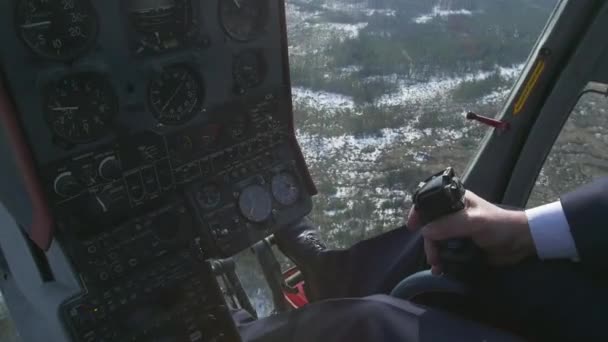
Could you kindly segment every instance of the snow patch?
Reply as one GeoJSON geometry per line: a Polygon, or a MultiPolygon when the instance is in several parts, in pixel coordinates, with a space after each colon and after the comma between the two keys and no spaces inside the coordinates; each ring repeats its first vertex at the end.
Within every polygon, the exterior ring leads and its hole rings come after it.
{"type": "Polygon", "coordinates": [[[364,29],[369,24],[366,22],[362,22],[354,24],[337,23],[333,23],[316,23],[309,26],[315,28],[320,28],[328,30],[333,31],[338,35],[341,40],[358,38],[360,30],[364,29]]]}
{"type": "Polygon", "coordinates": [[[396,10],[392,9],[377,9],[368,7],[370,4],[367,2],[353,3],[341,1],[331,1],[322,5],[324,9],[352,14],[357,12],[366,16],[380,15],[389,16],[393,17],[396,16],[396,10]]]}
{"type": "Polygon", "coordinates": [[[347,76],[360,71],[362,70],[362,66],[358,65],[350,65],[340,69],[340,74],[343,76],[347,76]]]}
{"type": "Polygon", "coordinates": [[[425,24],[431,21],[436,18],[445,18],[449,16],[455,16],[459,15],[464,16],[472,16],[473,12],[469,10],[465,9],[451,10],[453,9],[442,9],[439,5],[435,5],[431,13],[424,14],[417,17],[412,20],[418,24],[425,24]]]}
{"type": "Polygon", "coordinates": [[[392,17],[396,17],[396,10],[390,9],[365,9],[361,11],[367,16],[380,15],[382,15],[392,17]]]}
{"type": "MultiPolygon", "coordinates": [[[[495,71],[482,71],[475,73],[471,73],[458,77],[444,78],[431,78],[428,82],[412,83],[405,79],[399,81],[400,90],[395,93],[385,95],[378,99],[378,104],[387,105],[398,105],[427,102],[435,99],[446,94],[463,82],[478,81],[486,79],[492,75],[495,71]]],[[[524,64],[519,64],[508,67],[498,67],[498,72],[501,77],[505,79],[512,79],[519,75],[523,69],[524,64]]]]}
{"type": "Polygon", "coordinates": [[[525,63],[520,63],[522,64],[517,64],[510,67],[499,67],[499,73],[502,78],[508,79],[512,79],[519,76],[525,66],[525,63]]]}
{"type": "Polygon", "coordinates": [[[405,103],[419,103],[434,99],[439,96],[446,94],[449,90],[453,89],[461,83],[467,81],[482,80],[488,78],[492,72],[479,72],[464,75],[460,77],[444,78],[431,78],[428,82],[424,82],[412,84],[407,80],[400,80],[400,90],[395,93],[384,95],[378,101],[379,104],[388,105],[401,105],[405,103]]]}
{"type": "Polygon", "coordinates": [[[511,91],[511,89],[509,88],[502,88],[504,89],[499,89],[494,91],[487,95],[486,95],[479,100],[478,103],[483,104],[491,104],[498,103],[504,101],[511,91]]]}
{"type": "Polygon", "coordinates": [[[335,195],[333,195],[333,197],[340,198],[348,198],[352,197],[356,194],[357,190],[355,188],[351,187],[338,187],[335,195]]]}
{"type": "MultiPolygon", "coordinates": [[[[411,127],[407,126],[406,127],[386,129],[381,130],[379,135],[358,137],[353,135],[345,135],[332,137],[328,137],[297,131],[298,140],[303,147],[306,160],[313,162],[335,158],[341,161],[360,164],[357,170],[369,170],[369,166],[365,168],[365,164],[375,163],[386,148],[397,143],[401,144],[410,143],[422,137],[419,131],[411,127]]],[[[352,180],[361,177],[360,173],[354,172],[352,168],[347,168],[343,174],[352,180]]],[[[340,194],[346,196],[349,194],[340,194]]]]}
{"type": "Polygon", "coordinates": [[[427,162],[431,157],[429,153],[420,151],[416,151],[413,158],[416,162],[420,163],[427,162]]]}
{"type": "Polygon", "coordinates": [[[293,101],[298,103],[318,109],[333,111],[341,109],[355,109],[355,104],[352,97],[340,94],[322,91],[317,91],[303,87],[292,87],[292,93],[293,101]]]}

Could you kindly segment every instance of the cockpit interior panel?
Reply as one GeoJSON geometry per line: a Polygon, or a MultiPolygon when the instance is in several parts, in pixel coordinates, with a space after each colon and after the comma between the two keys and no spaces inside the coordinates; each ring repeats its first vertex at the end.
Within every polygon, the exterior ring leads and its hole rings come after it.
{"type": "MultiPolygon", "coordinates": [[[[165,341],[234,341],[228,311],[208,264],[207,259],[231,256],[309,213],[315,189],[294,136],[284,6],[281,0],[9,0],[0,2],[0,59],[3,82],[11,100],[22,137],[33,157],[30,163],[40,181],[40,197],[50,210],[54,229],[52,236],[65,252],[81,282],[81,293],[61,304],[61,318],[74,341],[150,341],[150,335],[165,341]]],[[[12,215],[31,234],[27,216],[32,212],[12,215]]],[[[3,201],[13,194],[1,193],[3,201]]]]}

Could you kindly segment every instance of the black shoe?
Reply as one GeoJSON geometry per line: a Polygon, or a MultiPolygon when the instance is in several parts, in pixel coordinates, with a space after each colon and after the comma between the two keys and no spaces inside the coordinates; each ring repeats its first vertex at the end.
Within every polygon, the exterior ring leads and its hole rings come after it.
{"type": "Polygon", "coordinates": [[[289,227],[285,227],[274,234],[276,243],[281,252],[294,262],[303,275],[305,280],[305,290],[308,298],[311,302],[319,299],[321,285],[319,281],[319,268],[321,264],[320,256],[327,248],[320,239],[320,235],[317,227],[313,225],[309,219],[305,218],[299,222],[289,227]]]}

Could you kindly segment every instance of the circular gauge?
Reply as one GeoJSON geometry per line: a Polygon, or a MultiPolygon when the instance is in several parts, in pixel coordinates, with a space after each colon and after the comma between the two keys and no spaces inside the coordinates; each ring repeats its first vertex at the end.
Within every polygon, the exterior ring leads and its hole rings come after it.
{"type": "Polygon", "coordinates": [[[253,185],[244,189],[240,195],[238,203],[241,212],[245,218],[254,223],[261,223],[267,220],[272,215],[272,200],[267,190],[263,187],[259,185],[253,185]]]}
{"type": "Polygon", "coordinates": [[[263,82],[266,74],[266,64],[261,54],[255,51],[246,51],[236,56],[233,63],[233,76],[237,87],[244,89],[254,88],[263,82]]]}
{"type": "Polygon", "coordinates": [[[241,140],[245,135],[247,131],[249,124],[248,120],[246,115],[237,115],[231,122],[229,130],[230,130],[230,135],[233,139],[237,140],[241,140]]]}
{"type": "Polygon", "coordinates": [[[50,84],[47,88],[44,110],[51,129],[56,136],[72,143],[86,143],[94,141],[104,136],[107,132],[110,121],[119,110],[118,99],[109,81],[100,74],[91,72],[73,74],[50,84]]]}
{"type": "Polygon", "coordinates": [[[198,191],[197,196],[197,200],[200,205],[205,209],[212,209],[216,207],[220,204],[221,200],[221,193],[220,189],[217,185],[213,184],[206,184],[198,191]]]}
{"type": "Polygon", "coordinates": [[[268,19],[269,5],[268,0],[220,0],[220,15],[221,21],[225,30],[233,39],[241,41],[247,41],[256,37],[264,28],[268,19]]]}
{"type": "Polygon", "coordinates": [[[193,30],[194,25],[193,10],[191,0],[129,0],[128,7],[130,22],[137,34],[136,41],[136,52],[139,54],[148,52],[157,53],[178,48],[184,44],[193,30]]]}
{"type": "Polygon", "coordinates": [[[275,199],[281,204],[285,206],[290,206],[296,203],[300,196],[300,190],[298,182],[295,176],[290,173],[285,172],[275,175],[272,180],[272,193],[275,199]]]}
{"type": "Polygon", "coordinates": [[[203,101],[204,88],[201,80],[195,72],[186,66],[176,65],[164,69],[151,83],[148,90],[149,103],[154,116],[160,123],[168,125],[174,125],[183,123],[189,120],[201,110],[203,101]]]}
{"type": "Polygon", "coordinates": [[[67,60],[75,58],[85,52],[95,43],[98,31],[98,18],[89,0],[21,0],[17,5],[16,23],[19,34],[27,46],[35,53],[46,58],[58,60],[67,60]]]}

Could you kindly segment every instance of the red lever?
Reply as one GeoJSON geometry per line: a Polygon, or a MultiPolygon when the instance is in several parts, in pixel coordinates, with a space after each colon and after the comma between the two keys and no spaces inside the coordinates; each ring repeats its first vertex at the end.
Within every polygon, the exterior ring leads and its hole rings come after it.
{"type": "Polygon", "coordinates": [[[510,123],[508,122],[495,119],[479,115],[473,112],[468,112],[466,116],[466,118],[470,120],[474,120],[486,125],[493,127],[501,131],[506,131],[510,129],[510,123]]]}

